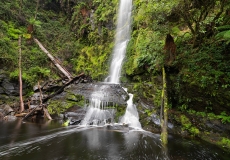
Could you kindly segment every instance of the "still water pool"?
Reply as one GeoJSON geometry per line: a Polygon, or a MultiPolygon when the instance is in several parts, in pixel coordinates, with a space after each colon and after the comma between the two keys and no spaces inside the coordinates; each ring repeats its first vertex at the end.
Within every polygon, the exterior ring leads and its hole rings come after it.
{"type": "Polygon", "coordinates": [[[169,134],[169,143],[167,147],[162,147],[159,135],[144,131],[135,131],[123,126],[86,127],[76,126],[62,127],[61,122],[57,121],[43,121],[36,123],[22,122],[20,119],[14,122],[0,123],[0,159],[3,160],[80,160],[153,160],[157,159],[161,160],[165,159],[178,160],[230,160],[230,155],[217,147],[200,140],[183,139],[169,134]]]}

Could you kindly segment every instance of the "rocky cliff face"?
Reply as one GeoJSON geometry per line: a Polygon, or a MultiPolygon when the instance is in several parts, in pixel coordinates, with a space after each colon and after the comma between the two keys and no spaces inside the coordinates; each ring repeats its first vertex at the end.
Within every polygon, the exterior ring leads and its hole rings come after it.
{"type": "MultiPolygon", "coordinates": [[[[18,82],[14,82],[10,80],[6,74],[5,74],[3,70],[1,70],[0,73],[0,105],[7,101],[13,100],[15,96],[19,96],[19,86],[18,82]]],[[[25,90],[26,89],[26,85],[24,84],[23,86],[23,90],[25,90]]],[[[26,92],[22,93],[25,94],[25,93],[26,92]]]]}

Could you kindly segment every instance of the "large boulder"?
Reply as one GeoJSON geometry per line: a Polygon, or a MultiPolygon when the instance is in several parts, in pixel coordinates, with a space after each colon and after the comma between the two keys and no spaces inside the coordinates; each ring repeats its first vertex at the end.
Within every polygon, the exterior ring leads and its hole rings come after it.
{"type": "MultiPolygon", "coordinates": [[[[5,73],[5,71],[1,70],[0,71],[0,98],[2,95],[13,96],[19,96],[19,85],[18,81],[11,81],[5,73]]],[[[25,89],[27,86],[24,82],[23,84],[23,96],[25,93],[25,89]]]]}
{"type": "Polygon", "coordinates": [[[3,116],[12,115],[14,115],[14,111],[9,105],[5,104],[0,106],[0,110],[3,116]]]}

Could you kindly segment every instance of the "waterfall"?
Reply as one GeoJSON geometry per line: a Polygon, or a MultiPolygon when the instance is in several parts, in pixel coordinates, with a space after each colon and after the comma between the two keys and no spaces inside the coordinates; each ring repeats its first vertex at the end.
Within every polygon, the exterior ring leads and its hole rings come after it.
{"type": "Polygon", "coordinates": [[[130,32],[131,20],[132,4],[132,0],[120,0],[119,10],[118,14],[118,18],[116,30],[115,41],[115,47],[114,47],[112,59],[110,67],[109,78],[109,82],[112,83],[119,83],[120,76],[121,74],[122,64],[125,57],[127,45],[130,38],[130,32]]]}
{"type": "Polygon", "coordinates": [[[140,129],[142,128],[140,123],[139,120],[139,115],[137,111],[136,107],[133,103],[133,94],[129,94],[130,97],[128,101],[127,102],[127,108],[124,116],[121,118],[120,123],[124,124],[128,124],[130,128],[131,127],[136,129],[140,129]]]}
{"type": "MultiPolygon", "coordinates": [[[[127,45],[130,39],[131,20],[132,4],[132,0],[120,0],[117,25],[116,29],[115,42],[115,46],[113,50],[111,65],[110,66],[110,70],[108,78],[106,78],[105,82],[107,82],[115,84],[119,84],[120,76],[121,74],[122,64],[125,57],[127,45]],[[106,80],[109,79],[109,81],[106,80]]],[[[102,102],[102,96],[105,96],[103,92],[103,87],[100,87],[102,88],[97,89],[92,93],[89,105],[88,105],[86,114],[84,120],[80,123],[83,125],[90,125],[88,124],[97,125],[102,125],[106,124],[109,119],[113,124],[113,118],[114,114],[113,110],[109,110],[105,108],[109,107],[107,102],[102,102]]],[[[141,125],[139,121],[139,116],[135,106],[133,103],[132,98],[133,100],[133,95],[129,93],[130,98],[127,102],[127,107],[125,115],[121,119],[120,123],[124,124],[128,124],[130,127],[134,128],[141,129],[141,125]]]]}

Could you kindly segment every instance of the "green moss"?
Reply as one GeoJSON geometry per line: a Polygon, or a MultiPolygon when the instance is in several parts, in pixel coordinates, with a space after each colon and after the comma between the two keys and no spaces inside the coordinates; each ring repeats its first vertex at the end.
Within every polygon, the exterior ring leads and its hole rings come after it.
{"type": "Polygon", "coordinates": [[[222,141],[217,142],[217,144],[225,148],[226,148],[230,149],[230,139],[224,137],[220,140],[222,141]]]}
{"type": "Polygon", "coordinates": [[[126,108],[125,106],[116,106],[117,112],[116,110],[115,118],[114,118],[117,123],[119,119],[119,118],[125,114],[126,108]]]}
{"type": "Polygon", "coordinates": [[[154,112],[154,110],[146,109],[145,112],[149,118],[154,112]]]}
{"type": "Polygon", "coordinates": [[[193,126],[193,128],[192,126],[189,130],[191,134],[192,132],[192,136],[193,134],[194,136],[200,134],[200,133],[199,129],[193,126]]]}
{"type": "Polygon", "coordinates": [[[178,118],[176,117],[175,119],[180,122],[182,126],[182,130],[187,130],[192,136],[196,136],[200,134],[200,133],[199,129],[194,126],[193,125],[190,121],[189,118],[188,118],[184,115],[180,115],[180,117],[178,118]]]}
{"type": "Polygon", "coordinates": [[[48,107],[48,111],[51,115],[54,114],[58,114],[63,113],[69,108],[77,104],[74,102],[66,101],[54,100],[50,100],[49,103],[48,107]]]}
{"type": "Polygon", "coordinates": [[[185,115],[181,115],[180,117],[180,121],[184,129],[189,129],[192,125],[190,121],[185,115]]]}
{"type": "Polygon", "coordinates": [[[208,113],[204,112],[197,112],[193,110],[191,110],[191,109],[186,112],[188,113],[190,113],[188,114],[197,116],[206,117],[211,120],[215,119],[220,120],[221,120],[221,121],[223,124],[230,123],[230,116],[227,115],[225,111],[222,112],[218,115],[215,114],[211,112],[208,113]]]}
{"type": "Polygon", "coordinates": [[[85,102],[85,100],[84,96],[77,94],[74,93],[70,91],[67,91],[67,93],[65,97],[66,100],[72,102],[76,105],[80,106],[84,106],[85,102]]]}

